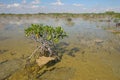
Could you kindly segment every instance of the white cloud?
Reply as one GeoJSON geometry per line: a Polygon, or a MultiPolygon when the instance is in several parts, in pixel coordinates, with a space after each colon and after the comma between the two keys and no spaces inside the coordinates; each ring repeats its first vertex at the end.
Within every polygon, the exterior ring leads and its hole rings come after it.
{"type": "Polygon", "coordinates": [[[7,8],[15,7],[19,7],[21,5],[19,3],[15,3],[13,4],[9,4],[8,3],[7,8]]]}
{"type": "Polygon", "coordinates": [[[75,3],[72,5],[80,7],[81,6],[83,6],[83,4],[77,4],[75,3]]]}
{"type": "Polygon", "coordinates": [[[116,9],[117,8],[108,8],[104,11],[112,11],[116,9]]]}
{"type": "Polygon", "coordinates": [[[33,2],[32,0],[32,4],[40,4],[40,0],[34,0],[33,2]]]}
{"type": "Polygon", "coordinates": [[[38,8],[40,6],[36,5],[32,5],[31,8],[38,8]]]}
{"type": "Polygon", "coordinates": [[[59,5],[63,5],[65,4],[60,1],[60,0],[56,0],[58,1],[50,4],[52,5],[56,5],[61,6],[59,5]]]}

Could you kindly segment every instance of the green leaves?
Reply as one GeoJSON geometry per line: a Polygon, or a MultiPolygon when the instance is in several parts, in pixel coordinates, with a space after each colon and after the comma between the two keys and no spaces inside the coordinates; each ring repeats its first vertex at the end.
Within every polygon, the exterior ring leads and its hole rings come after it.
{"type": "Polygon", "coordinates": [[[55,43],[59,42],[60,39],[62,39],[67,36],[66,32],[64,31],[62,27],[58,26],[59,27],[54,27],[46,25],[39,24],[41,25],[37,24],[31,24],[31,26],[26,29],[25,28],[25,33],[27,37],[34,35],[35,35],[36,39],[41,38],[45,39],[43,40],[53,41],[51,42],[55,43]]]}
{"type": "Polygon", "coordinates": [[[54,38],[54,43],[58,43],[59,41],[59,39],[58,38],[54,38]]]}
{"type": "Polygon", "coordinates": [[[47,38],[47,40],[51,40],[52,36],[50,35],[48,35],[47,38]]]}

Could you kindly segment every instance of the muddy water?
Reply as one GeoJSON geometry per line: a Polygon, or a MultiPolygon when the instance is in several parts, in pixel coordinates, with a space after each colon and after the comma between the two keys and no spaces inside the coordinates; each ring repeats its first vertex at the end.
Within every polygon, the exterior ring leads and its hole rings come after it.
{"type": "Polygon", "coordinates": [[[101,22],[100,23],[98,19],[90,20],[85,20],[82,18],[73,18],[69,21],[66,17],[60,17],[38,16],[28,16],[30,17],[22,16],[12,16],[8,15],[10,16],[1,16],[0,19],[0,79],[3,79],[8,78],[11,80],[26,80],[26,78],[24,79],[22,75],[21,76],[22,72],[15,74],[18,70],[22,68],[25,63],[25,58],[30,55],[32,51],[33,51],[35,46],[32,41],[26,38],[24,34],[24,29],[32,23],[44,24],[48,25],[57,26],[62,26],[69,35],[69,37],[61,41],[57,46],[59,49],[59,54],[63,54],[61,62],[58,63],[53,66],[54,68],[53,70],[49,70],[44,72],[45,73],[38,77],[37,76],[37,80],[120,80],[120,36],[118,33],[117,35],[105,30],[98,26],[112,26],[116,25],[112,22],[101,22]]]}

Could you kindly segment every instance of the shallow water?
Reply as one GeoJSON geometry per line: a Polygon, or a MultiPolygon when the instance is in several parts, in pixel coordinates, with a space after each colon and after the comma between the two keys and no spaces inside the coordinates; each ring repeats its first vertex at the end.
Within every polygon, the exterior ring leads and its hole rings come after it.
{"type": "MultiPolygon", "coordinates": [[[[0,16],[0,73],[0,79],[3,79],[10,76],[20,68],[24,65],[24,63],[23,59],[30,55],[32,51],[33,51],[35,46],[32,41],[27,39],[24,34],[24,29],[32,23],[42,24],[56,26],[62,26],[65,30],[68,33],[69,37],[62,40],[58,46],[60,54],[64,54],[61,61],[55,65],[55,69],[51,71],[46,71],[43,75],[38,78],[41,80],[91,80],[119,80],[120,78],[120,36],[118,33],[117,35],[103,29],[99,26],[112,26],[116,25],[112,22],[101,22],[97,19],[93,20],[84,20],[84,19],[80,17],[76,18],[72,17],[72,20],[70,21],[65,17],[60,17],[43,16],[37,17],[39,16],[28,16],[30,17],[22,16],[10,16],[10,15],[6,17],[0,16]],[[10,67],[10,71],[9,69],[7,74],[6,66],[11,66],[12,64],[17,66],[10,67]]],[[[14,78],[9,78],[12,80],[16,80],[14,76],[12,77],[14,78]]],[[[21,78],[20,76],[20,80],[24,80],[21,78]]]]}

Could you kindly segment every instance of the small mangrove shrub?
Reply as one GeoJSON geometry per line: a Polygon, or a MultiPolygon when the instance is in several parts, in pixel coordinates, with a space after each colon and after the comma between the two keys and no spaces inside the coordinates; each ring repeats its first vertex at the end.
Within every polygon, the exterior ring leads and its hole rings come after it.
{"type": "Polygon", "coordinates": [[[48,57],[48,56],[52,57],[50,56],[58,56],[58,54],[56,50],[56,46],[55,44],[59,42],[59,41],[67,36],[67,35],[63,28],[59,26],[57,27],[53,27],[48,25],[38,24],[31,24],[31,26],[25,29],[25,33],[26,37],[27,37],[35,41],[35,44],[36,42],[38,46],[37,47],[29,57],[30,59],[39,49],[40,51],[40,55],[48,57]]]}

